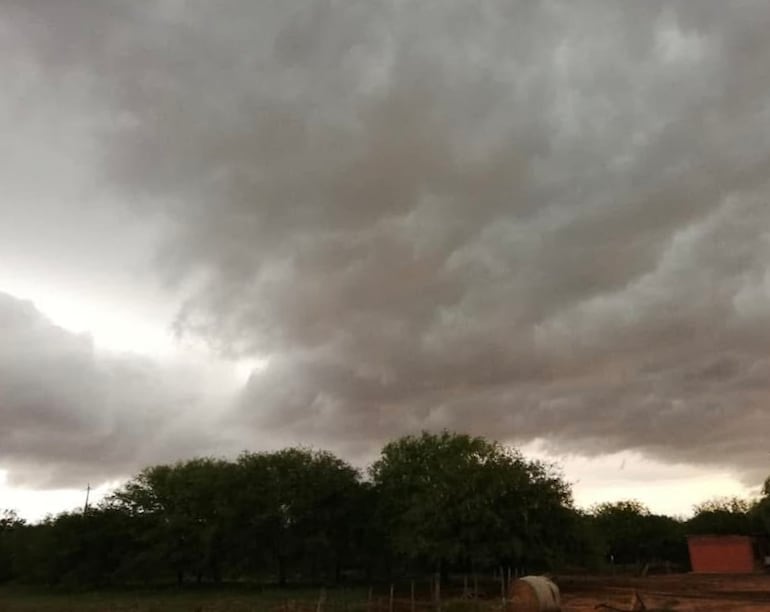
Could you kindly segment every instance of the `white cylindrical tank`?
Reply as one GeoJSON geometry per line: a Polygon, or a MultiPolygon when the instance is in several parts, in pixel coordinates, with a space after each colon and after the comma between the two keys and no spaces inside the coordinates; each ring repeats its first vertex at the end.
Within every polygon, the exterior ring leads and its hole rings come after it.
{"type": "Polygon", "coordinates": [[[513,582],[509,592],[510,612],[561,612],[559,588],[548,578],[541,576],[526,576],[513,582]]]}

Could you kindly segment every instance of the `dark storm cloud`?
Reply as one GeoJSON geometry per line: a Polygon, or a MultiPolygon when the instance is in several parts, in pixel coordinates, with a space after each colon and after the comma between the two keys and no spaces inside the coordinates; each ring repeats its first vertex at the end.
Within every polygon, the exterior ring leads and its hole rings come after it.
{"type": "Polygon", "coordinates": [[[0,457],[0,467],[9,468],[10,481],[30,486],[51,487],[85,486],[88,481],[95,483],[131,473],[146,464],[195,452],[195,443],[201,439],[199,433],[189,431],[188,420],[198,400],[191,388],[195,386],[177,372],[164,370],[145,360],[127,355],[113,356],[96,354],[88,337],[74,334],[55,326],[39,313],[31,303],[0,293],[0,457]]]}
{"type": "Polygon", "coordinates": [[[178,316],[178,329],[203,335],[228,354],[270,356],[269,366],[251,378],[233,420],[358,453],[387,437],[423,427],[450,427],[523,442],[537,437],[584,454],[634,448],[665,459],[735,466],[752,478],[766,467],[770,282],[768,188],[770,120],[769,42],[770,11],[764,2],[581,2],[319,2],[214,2],[102,3],[6,2],[3,13],[17,34],[14,49],[61,79],[83,79],[102,114],[92,128],[101,143],[104,179],[141,213],[162,209],[173,227],[158,262],[167,279],[195,279],[195,289],[178,316]]]}

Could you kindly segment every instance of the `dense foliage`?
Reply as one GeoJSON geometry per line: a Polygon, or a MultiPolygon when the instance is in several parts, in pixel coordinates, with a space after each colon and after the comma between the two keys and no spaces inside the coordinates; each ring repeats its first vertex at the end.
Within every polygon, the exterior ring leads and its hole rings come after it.
{"type": "Polygon", "coordinates": [[[234,461],[205,458],[147,468],[96,507],[51,517],[39,524],[27,524],[10,510],[0,514],[0,580],[67,586],[176,582],[215,582],[244,579],[282,583],[374,580],[437,572],[483,573],[506,567],[531,570],[595,569],[663,563],[686,567],[686,533],[767,533],[770,528],[770,481],[761,500],[752,504],[738,500],[717,500],[699,506],[690,522],[651,514],[642,504],[631,501],[600,505],[585,513],[573,507],[570,488],[555,467],[524,458],[519,452],[481,438],[444,432],[406,437],[389,443],[365,475],[330,453],[292,448],[272,453],[244,453],[234,461]]]}

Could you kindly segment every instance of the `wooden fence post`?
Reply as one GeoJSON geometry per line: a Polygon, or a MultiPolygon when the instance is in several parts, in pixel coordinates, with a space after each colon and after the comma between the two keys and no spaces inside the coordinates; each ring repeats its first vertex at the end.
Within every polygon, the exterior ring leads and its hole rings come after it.
{"type": "Polygon", "coordinates": [[[500,568],[500,582],[501,590],[502,610],[505,611],[507,610],[506,592],[505,585],[505,575],[502,565],[500,568]]]}

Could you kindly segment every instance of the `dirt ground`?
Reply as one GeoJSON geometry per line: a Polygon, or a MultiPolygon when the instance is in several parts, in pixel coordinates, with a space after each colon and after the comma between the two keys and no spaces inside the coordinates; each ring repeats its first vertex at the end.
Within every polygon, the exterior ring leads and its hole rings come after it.
{"type": "Polygon", "coordinates": [[[763,610],[770,611],[770,575],[708,575],[683,574],[675,575],[652,576],[641,578],[617,577],[567,577],[557,578],[562,595],[562,612],[585,612],[597,610],[597,604],[607,604],[621,610],[631,610],[631,602],[634,592],[638,593],[649,611],[716,612],[755,612],[763,610]]]}
{"type": "MultiPolygon", "coordinates": [[[[604,611],[631,610],[631,598],[635,592],[640,595],[649,612],[747,612],[770,611],[770,575],[711,576],[688,574],[677,574],[639,578],[600,576],[554,576],[562,595],[562,612],[594,612],[599,604],[611,605],[604,611]]],[[[36,592],[4,587],[0,589],[0,612],[317,612],[319,596],[318,590],[305,590],[266,592],[248,590],[176,591],[78,593],[36,592]]],[[[327,612],[435,612],[436,606],[421,594],[414,608],[408,599],[401,599],[408,590],[401,588],[392,608],[384,592],[375,592],[374,600],[368,603],[366,589],[344,592],[330,591],[322,609],[327,612]]],[[[443,612],[502,612],[501,599],[491,597],[480,600],[463,599],[459,596],[446,599],[442,607],[443,612]]],[[[514,612],[509,602],[506,612],[514,612]]]]}

